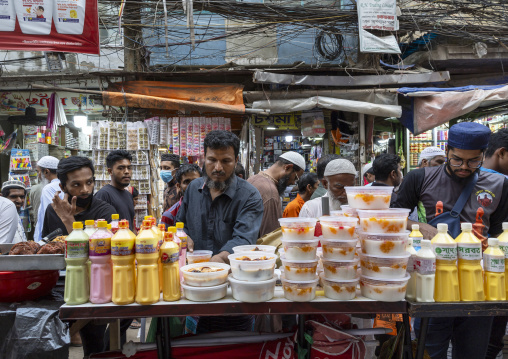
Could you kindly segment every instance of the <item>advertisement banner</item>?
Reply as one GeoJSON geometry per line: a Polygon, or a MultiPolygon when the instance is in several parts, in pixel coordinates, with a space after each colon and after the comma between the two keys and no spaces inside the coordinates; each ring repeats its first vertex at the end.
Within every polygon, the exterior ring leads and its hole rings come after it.
{"type": "Polygon", "coordinates": [[[95,54],[99,54],[99,37],[97,0],[0,0],[0,50],[47,51],[95,54]]]}

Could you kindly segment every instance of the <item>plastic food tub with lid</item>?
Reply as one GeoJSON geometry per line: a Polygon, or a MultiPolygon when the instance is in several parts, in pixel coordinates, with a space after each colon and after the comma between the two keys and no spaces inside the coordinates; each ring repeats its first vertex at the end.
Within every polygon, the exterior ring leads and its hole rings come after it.
{"type": "Polygon", "coordinates": [[[323,259],[330,260],[350,260],[354,259],[356,250],[357,239],[347,240],[339,240],[321,239],[321,244],[323,252],[323,259]]]}
{"type": "Polygon", "coordinates": [[[402,255],[406,253],[406,248],[408,243],[409,231],[398,233],[378,233],[378,234],[362,232],[358,233],[360,244],[363,252],[368,255],[387,256],[402,255]]]}
{"type": "Polygon", "coordinates": [[[357,272],[359,259],[338,261],[322,259],[324,278],[332,280],[348,280],[353,279],[357,277],[357,272]]]}
{"type": "Polygon", "coordinates": [[[339,239],[350,240],[355,238],[355,229],[358,223],[358,219],[350,217],[329,216],[320,217],[320,221],[322,232],[322,237],[325,239],[339,239]]]}
{"type": "Polygon", "coordinates": [[[276,250],[276,246],[264,245],[244,245],[240,246],[236,246],[232,248],[234,253],[249,252],[265,252],[274,254],[276,250]]]}
{"type": "Polygon", "coordinates": [[[281,276],[281,280],[284,292],[284,297],[289,300],[299,302],[305,302],[313,300],[315,297],[316,287],[319,280],[317,276],[314,280],[306,281],[294,281],[286,279],[285,276],[281,276]]]}
{"type": "Polygon", "coordinates": [[[373,278],[390,279],[403,278],[406,274],[407,266],[410,254],[406,252],[405,254],[399,256],[383,257],[368,255],[360,251],[360,263],[362,274],[363,275],[373,278]]]}
{"type": "Polygon", "coordinates": [[[343,205],[341,206],[342,214],[343,216],[348,217],[358,218],[358,216],[357,209],[352,207],[348,205],[343,205]]]}
{"type": "Polygon", "coordinates": [[[206,287],[197,287],[189,286],[183,283],[181,283],[186,299],[191,301],[204,302],[215,301],[223,298],[226,296],[228,283],[221,284],[221,285],[206,287]]]}
{"type": "Polygon", "coordinates": [[[277,277],[275,276],[269,280],[253,282],[243,281],[238,280],[234,278],[232,274],[228,278],[231,286],[232,294],[235,299],[239,301],[252,303],[265,302],[273,298],[274,294],[277,277]]]}
{"type": "Polygon", "coordinates": [[[315,279],[318,265],[318,259],[316,258],[313,260],[303,261],[299,261],[289,260],[282,257],[281,259],[286,279],[290,280],[303,281],[311,280],[315,279]]]}
{"type": "Polygon", "coordinates": [[[321,275],[321,279],[324,291],[324,295],[328,298],[336,300],[353,300],[356,296],[356,290],[359,280],[359,278],[346,279],[342,280],[332,280],[327,278],[323,275],[321,275]]]}
{"type": "Polygon", "coordinates": [[[407,221],[410,210],[408,209],[403,209],[395,209],[377,210],[358,210],[358,214],[360,218],[360,229],[362,232],[373,233],[398,233],[405,232],[407,228],[407,221]]]}
{"type": "Polygon", "coordinates": [[[180,268],[185,284],[190,286],[199,287],[205,287],[216,286],[225,283],[229,274],[230,266],[224,263],[208,262],[198,263],[189,264],[180,268]]]}
{"type": "Polygon", "coordinates": [[[271,254],[264,252],[259,253],[250,252],[252,253],[242,252],[244,253],[232,254],[228,256],[233,277],[238,280],[249,281],[265,281],[273,278],[274,274],[275,264],[277,256],[275,254],[271,254]]]}
{"type": "Polygon", "coordinates": [[[392,302],[404,300],[408,281],[411,275],[407,274],[404,278],[394,279],[384,279],[374,278],[362,275],[360,278],[360,287],[362,296],[375,300],[390,302],[392,302]]]}
{"type": "Polygon", "coordinates": [[[375,210],[388,209],[390,205],[391,195],[394,187],[390,186],[358,186],[356,187],[345,187],[347,197],[349,206],[356,209],[375,210]]]}
{"type": "Polygon", "coordinates": [[[314,233],[317,221],[315,218],[309,218],[297,217],[295,218],[280,218],[279,221],[281,228],[282,234],[282,238],[286,240],[314,240],[314,233]]]}
{"type": "Polygon", "coordinates": [[[209,262],[212,256],[213,252],[208,250],[198,250],[191,252],[187,252],[187,256],[186,254],[188,264],[198,263],[209,262]]]}
{"type": "Polygon", "coordinates": [[[285,258],[291,260],[311,260],[315,259],[317,252],[317,248],[319,243],[319,239],[307,240],[291,241],[293,240],[285,240],[284,238],[280,241],[282,242],[285,258]]]}

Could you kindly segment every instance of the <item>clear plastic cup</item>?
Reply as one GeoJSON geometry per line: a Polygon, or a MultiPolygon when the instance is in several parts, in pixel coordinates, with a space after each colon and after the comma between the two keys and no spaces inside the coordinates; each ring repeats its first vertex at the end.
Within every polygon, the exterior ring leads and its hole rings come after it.
{"type": "Polygon", "coordinates": [[[249,252],[265,252],[274,254],[276,249],[276,247],[275,246],[265,245],[244,245],[240,246],[236,246],[232,248],[234,253],[249,252]]]}
{"type": "Polygon", "coordinates": [[[358,233],[360,244],[363,252],[368,255],[385,256],[394,256],[406,254],[406,248],[408,244],[409,231],[405,231],[405,232],[389,234],[385,233],[379,233],[377,234],[361,232],[358,233]]]}
{"type": "Polygon", "coordinates": [[[223,298],[226,296],[228,283],[225,283],[217,286],[207,287],[197,287],[189,286],[183,283],[181,283],[184,292],[184,296],[191,301],[204,302],[215,301],[223,298]]]}
{"type": "Polygon", "coordinates": [[[354,208],[348,205],[341,205],[342,215],[346,217],[351,217],[358,218],[358,214],[356,208],[354,208]]]}
{"type": "Polygon", "coordinates": [[[323,286],[324,292],[325,297],[335,300],[353,300],[356,296],[356,289],[360,278],[356,278],[344,280],[334,280],[328,279],[323,275],[321,275],[321,281],[323,286]]]}
{"type": "Polygon", "coordinates": [[[286,279],[291,280],[302,281],[306,281],[315,279],[317,270],[318,262],[317,258],[313,260],[305,261],[295,261],[286,259],[282,257],[281,259],[286,279]]]}
{"type": "Polygon", "coordinates": [[[407,284],[410,277],[408,273],[404,278],[394,279],[387,279],[373,278],[361,275],[360,280],[360,288],[362,296],[375,300],[390,302],[402,301],[405,297],[407,284]]]}
{"type": "Polygon", "coordinates": [[[345,187],[347,197],[349,206],[357,209],[372,210],[389,209],[392,192],[394,187],[390,186],[359,186],[357,187],[345,187]]]}
{"type": "Polygon", "coordinates": [[[359,260],[355,258],[356,259],[351,260],[337,261],[331,260],[327,260],[323,259],[322,261],[324,276],[324,278],[332,280],[348,280],[352,279],[357,278],[357,273],[359,260]]]}
{"type": "Polygon", "coordinates": [[[400,256],[382,257],[368,255],[361,252],[359,255],[360,257],[360,263],[362,275],[373,278],[392,279],[403,278],[406,274],[407,266],[410,254],[406,252],[405,254],[400,256]]]}
{"type": "Polygon", "coordinates": [[[350,260],[354,259],[355,256],[357,240],[356,239],[350,240],[337,240],[321,239],[321,244],[323,252],[323,259],[328,260],[335,260],[337,261],[350,260]]]}
{"type": "Polygon", "coordinates": [[[250,253],[245,252],[241,253],[228,255],[228,258],[230,262],[231,270],[234,278],[238,280],[249,281],[263,281],[271,279],[274,275],[275,263],[277,257],[276,255],[263,252],[261,253],[250,253]]]}
{"type": "Polygon", "coordinates": [[[375,210],[357,210],[360,218],[360,231],[370,233],[398,233],[405,232],[407,227],[407,221],[410,210],[408,209],[398,209],[375,210]]]}
{"type": "Polygon", "coordinates": [[[308,281],[292,281],[285,278],[286,277],[282,275],[281,280],[284,292],[284,297],[289,300],[299,302],[307,302],[313,300],[315,297],[316,287],[319,280],[317,276],[314,280],[308,281]]]}
{"type": "Polygon", "coordinates": [[[277,277],[275,276],[271,279],[264,281],[253,282],[241,281],[234,278],[232,274],[228,277],[231,288],[233,297],[239,301],[253,303],[264,302],[269,300],[274,297],[274,293],[277,277]]]}
{"type": "Polygon", "coordinates": [[[356,238],[355,233],[355,229],[358,224],[358,219],[350,217],[326,216],[318,218],[320,222],[322,231],[322,235],[324,239],[338,239],[351,240],[356,238]]]}
{"type": "Polygon", "coordinates": [[[282,239],[281,241],[282,243],[285,257],[290,260],[311,260],[315,259],[319,242],[319,239],[307,240],[294,241],[282,239]]]}
{"type": "Polygon", "coordinates": [[[312,218],[294,217],[296,218],[280,218],[279,221],[282,231],[283,239],[288,240],[313,240],[315,228],[317,221],[316,219],[312,218]]]}
{"type": "Polygon", "coordinates": [[[219,285],[225,283],[230,270],[230,266],[224,263],[207,262],[209,263],[195,263],[184,266],[180,268],[185,284],[196,287],[206,287],[219,285]]]}
{"type": "Polygon", "coordinates": [[[186,256],[187,258],[187,263],[189,264],[198,263],[209,262],[212,256],[213,252],[208,250],[196,250],[192,252],[187,252],[186,256]]]}

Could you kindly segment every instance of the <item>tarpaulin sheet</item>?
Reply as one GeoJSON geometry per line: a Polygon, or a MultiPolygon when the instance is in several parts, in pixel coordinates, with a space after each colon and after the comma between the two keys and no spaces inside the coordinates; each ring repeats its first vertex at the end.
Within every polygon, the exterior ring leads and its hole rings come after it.
{"type": "Polygon", "coordinates": [[[234,113],[241,114],[245,113],[245,107],[243,101],[243,86],[236,84],[207,84],[189,83],[146,81],[127,81],[129,82],[117,83],[109,86],[108,91],[103,91],[103,105],[124,106],[143,108],[166,110],[211,112],[234,113]]]}
{"type": "Polygon", "coordinates": [[[480,107],[485,107],[504,102],[508,102],[508,86],[488,86],[482,87],[472,86],[470,90],[460,88],[456,91],[437,92],[435,88],[423,88],[416,92],[405,89],[399,89],[399,92],[405,91],[411,97],[411,109],[404,108],[404,112],[400,121],[403,125],[409,129],[413,134],[417,135],[422,133],[458,117],[466,114],[480,107]]]}
{"type": "Polygon", "coordinates": [[[298,111],[310,110],[316,107],[334,110],[360,113],[377,116],[388,117],[400,117],[402,113],[402,109],[400,106],[390,105],[384,105],[372,103],[333,98],[318,96],[313,96],[315,97],[306,98],[283,100],[257,101],[253,102],[252,107],[254,109],[258,109],[269,110],[271,114],[284,113],[298,111]]]}

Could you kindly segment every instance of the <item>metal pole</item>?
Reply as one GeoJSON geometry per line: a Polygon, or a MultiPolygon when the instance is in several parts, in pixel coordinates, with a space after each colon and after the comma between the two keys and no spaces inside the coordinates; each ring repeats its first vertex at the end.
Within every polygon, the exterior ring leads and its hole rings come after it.
{"type": "Polygon", "coordinates": [[[428,327],[429,322],[429,318],[427,317],[422,317],[421,320],[419,337],[418,338],[418,344],[416,354],[416,359],[423,359],[425,347],[425,343],[428,327]]]}
{"type": "Polygon", "coordinates": [[[409,315],[407,314],[403,314],[403,323],[405,332],[404,333],[404,344],[405,358],[408,359],[413,359],[412,345],[411,336],[410,326],[409,315]]]}

